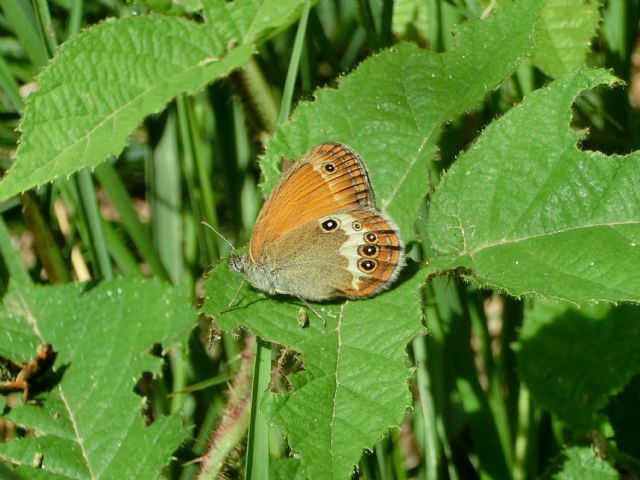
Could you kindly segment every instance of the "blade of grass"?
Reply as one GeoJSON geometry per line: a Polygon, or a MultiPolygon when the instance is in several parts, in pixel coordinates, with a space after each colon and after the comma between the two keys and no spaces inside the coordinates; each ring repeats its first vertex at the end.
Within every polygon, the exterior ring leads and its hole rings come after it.
{"type": "Polygon", "coordinates": [[[142,275],[138,267],[138,263],[118,234],[112,226],[102,218],[101,221],[101,226],[107,247],[111,256],[121,272],[125,276],[140,276],[142,275]]]}
{"type": "Polygon", "coordinates": [[[508,465],[512,465],[513,452],[512,452],[508,418],[505,405],[502,398],[500,378],[499,372],[496,368],[491,347],[491,340],[487,325],[487,319],[484,313],[483,306],[476,295],[467,295],[469,308],[469,315],[471,322],[472,335],[479,342],[479,353],[482,359],[488,384],[488,390],[486,394],[490,411],[494,419],[502,448],[508,465]]]}
{"type": "Polygon", "coordinates": [[[393,1],[391,0],[383,0],[381,15],[381,24],[380,37],[384,46],[387,47],[393,44],[392,31],[393,1]]]}
{"type": "Polygon", "coordinates": [[[523,318],[523,302],[509,297],[501,297],[504,302],[502,314],[502,330],[500,336],[500,353],[499,364],[502,380],[502,389],[505,393],[509,427],[514,439],[514,450],[517,440],[518,424],[520,420],[519,394],[521,387],[520,380],[516,368],[516,357],[512,346],[518,337],[518,333],[521,329],[523,318]]]}
{"type": "MultiPolygon", "coordinates": [[[[425,415],[424,421],[434,422],[424,427],[428,429],[435,429],[425,441],[434,442],[426,447],[432,449],[431,456],[437,456],[438,463],[442,461],[438,451],[440,445],[446,460],[445,464],[447,469],[449,478],[457,480],[458,476],[456,465],[446,428],[444,415],[451,414],[452,409],[448,403],[455,394],[447,377],[453,376],[450,350],[447,343],[446,326],[450,321],[451,316],[460,308],[456,298],[450,295],[449,280],[444,278],[434,278],[431,282],[431,287],[425,295],[425,315],[430,334],[424,338],[424,350],[427,355],[425,366],[430,384],[424,384],[423,389],[427,389],[433,400],[433,406],[426,405],[428,409],[433,409],[429,416],[425,415]]],[[[437,469],[428,478],[438,478],[439,468],[433,467],[437,469]]]]}
{"type": "MultiPolygon", "coordinates": [[[[187,182],[192,212],[196,225],[204,221],[217,229],[219,224],[215,210],[215,198],[207,172],[199,139],[199,133],[193,110],[193,105],[190,99],[181,94],[176,100],[177,110],[177,116],[181,146],[183,151],[183,169],[185,178],[187,182]]],[[[200,254],[205,256],[203,263],[209,264],[219,257],[215,236],[208,235],[204,228],[195,228],[200,254]]]]}
{"type": "Polygon", "coordinates": [[[360,14],[360,23],[364,28],[367,39],[370,46],[373,51],[380,50],[383,46],[383,45],[379,38],[370,4],[368,0],[359,0],[358,3],[360,14]]]}
{"type": "Polygon", "coordinates": [[[182,193],[178,146],[177,141],[175,114],[172,110],[168,116],[161,138],[153,153],[151,164],[147,177],[149,185],[147,190],[150,194],[152,235],[161,260],[171,282],[175,285],[179,285],[182,281],[183,274],[182,233],[181,197],[182,193]]]}
{"type": "Polygon", "coordinates": [[[30,3],[22,0],[0,0],[0,4],[7,20],[19,40],[21,45],[28,57],[35,71],[39,71],[48,61],[49,55],[46,44],[38,26],[35,15],[30,3]]]}
{"type": "Polygon", "coordinates": [[[261,203],[261,196],[259,191],[256,187],[255,181],[250,171],[251,167],[251,147],[247,139],[250,136],[246,126],[246,119],[242,110],[238,102],[233,102],[233,112],[232,110],[235,135],[235,143],[236,159],[238,168],[243,174],[242,176],[243,180],[240,192],[241,220],[242,232],[250,232],[258,213],[261,203]]]}
{"type": "Polygon", "coordinates": [[[377,473],[376,477],[382,479],[386,479],[390,478],[391,467],[389,464],[389,457],[388,453],[389,441],[387,438],[382,438],[374,447],[374,452],[375,462],[371,462],[377,467],[377,473]]]}
{"type": "Polygon", "coordinates": [[[334,71],[336,72],[340,71],[340,65],[338,56],[336,51],[329,39],[320,20],[317,10],[313,9],[310,13],[309,24],[308,28],[312,39],[317,45],[317,50],[321,52],[326,58],[334,71]]]}
{"type": "MultiPolygon", "coordinates": [[[[206,154],[210,149],[205,150],[203,143],[205,141],[194,127],[198,124],[196,120],[195,105],[194,99],[187,103],[187,116],[190,125],[195,126],[190,129],[193,135],[192,139],[193,143],[193,156],[199,189],[202,201],[203,217],[205,221],[217,228],[219,227],[219,221],[217,211],[217,201],[215,192],[211,180],[212,176],[210,172],[211,169],[210,162],[207,161],[206,154]]],[[[212,243],[212,255],[209,260],[212,261],[220,257],[219,238],[211,235],[210,240],[212,243]]],[[[199,230],[203,231],[204,227],[199,221],[198,224],[199,230]]]]}
{"type": "Polygon", "coordinates": [[[389,475],[390,479],[404,480],[408,480],[407,472],[404,465],[403,456],[401,449],[400,432],[399,430],[393,430],[391,433],[392,455],[393,463],[393,474],[389,475]]]}
{"type": "Polygon", "coordinates": [[[268,387],[271,369],[271,345],[257,338],[256,345],[256,352],[254,360],[251,402],[245,471],[245,479],[255,480],[269,478],[269,448],[268,443],[269,433],[266,421],[259,408],[268,387]]]}
{"type": "Polygon", "coordinates": [[[446,332],[447,342],[451,348],[451,356],[456,376],[455,382],[470,430],[475,452],[480,463],[480,474],[489,478],[511,479],[511,471],[506,454],[502,449],[500,437],[491,412],[487,398],[479,383],[473,357],[473,353],[470,348],[470,338],[471,330],[469,313],[464,311],[459,292],[455,284],[451,284],[444,290],[437,291],[437,297],[448,298],[447,303],[454,308],[450,312],[450,317],[446,319],[446,332]]]}
{"type": "Polygon", "coordinates": [[[75,34],[80,30],[82,22],[83,10],[83,0],[71,0],[71,5],[68,18],[67,25],[67,30],[66,37],[68,38],[75,34]]]}
{"type": "Polygon", "coordinates": [[[300,18],[289,65],[283,93],[282,103],[278,119],[278,125],[283,124],[289,117],[295,84],[296,79],[304,44],[307,24],[311,6],[310,0],[307,0],[300,18]]]}
{"type": "MultiPolygon", "coordinates": [[[[0,215],[0,254],[2,257],[4,265],[10,279],[20,285],[25,286],[31,285],[32,283],[29,273],[21,260],[17,251],[13,246],[10,235],[3,217],[0,215]]],[[[6,289],[8,283],[2,286],[6,289]]]]}
{"type": "Polygon", "coordinates": [[[363,49],[367,39],[366,31],[361,25],[357,24],[356,28],[342,57],[339,63],[340,71],[346,71],[350,69],[363,49]]]}
{"type": "MultiPolygon", "coordinates": [[[[416,337],[412,344],[415,358],[417,379],[417,394],[421,409],[424,433],[423,441],[424,445],[423,456],[426,469],[425,478],[431,479],[435,479],[439,470],[439,465],[441,456],[440,443],[438,439],[437,424],[437,411],[435,407],[435,402],[432,393],[437,391],[442,392],[442,377],[436,382],[441,386],[438,390],[432,382],[428,366],[428,352],[434,354],[441,353],[441,348],[427,350],[426,345],[428,340],[424,337],[416,337]]],[[[437,373],[441,374],[443,369],[438,369],[437,373]]]]}
{"type": "Polygon", "coordinates": [[[95,176],[109,198],[118,213],[122,225],[132,241],[137,251],[143,260],[150,266],[153,273],[167,282],[169,277],[149,235],[149,230],[140,220],[127,191],[125,186],[120,177],[114,168],[108,161],[95,168],[95,176]]]}
{"type": "MultiPolygon", "coordinates": [[[[182,248],[184,239],[183,234],[184,230],[183,223],[181,198],[182,192],[177,130],[176,125],[175,113],[172,108],[168,115],[161,138],[153,154],[147,177],[149,184],[153,238],[163,264],[173,285],[181,285],[184,281],[184,253],[182,248]]],[[[186,365],[184,361],[181,347],[171,351],[169,355],[173,381],[173,390],[180,390],[186,387],[186,365]]],[[[175,396],[170,399],[169,412],[179,412],[185,401],[184,396],[175,396]]]]}
{"type": "Polygon", "coordinates": [[[75,177],[82,207],[90,233],[91,241],[87,246],[93,250],[95,258],[97,259],[99,271],[94,273],[97,278],[109,279],[113,278],[113,272],[110,258],[102,229],[102,218],[99,212],[98,206],[95,194],[94,185],[89,170],[85,168],[77,173],[75,177]]]}
{"type": "MultiPolygon", "coordinates": [[[[86,214],[83,206],[74,176],[70,179],[58,178],[54,182],[53,196],[58,195],[62,198],[63,202],[69,207],[73,221],[70,222],[69,238],[66,242],[72,245],[76,242],[78,235],[81,244],[85,247],[83,253],[87,256],[92,272],[97,272],[99,269],[97,260],[94,249],[90,247],[91,243],[91,236],[86,214]]],[[[80,251],[80,245],[75,245],[76,251],[80,251]]],[[[85,263],[84,257],[82,263],[85,263]]]]}
{"type": "Polygon", "coordinates": [[[4,91],[11,103],[11,105],[15,111],[19,111],[23,108],[24,104],[19,92],[19,86],[8,65],[4,57],[0,55],[0,90],[4,91]]]}

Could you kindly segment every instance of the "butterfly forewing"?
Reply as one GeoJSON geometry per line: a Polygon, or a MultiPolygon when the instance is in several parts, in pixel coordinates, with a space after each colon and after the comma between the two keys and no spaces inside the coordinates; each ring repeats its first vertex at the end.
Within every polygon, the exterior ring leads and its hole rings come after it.
{"type": "Polygon", "coordinates": [[[311,221],[335,212],[360,208],[375,207],[374,196],[366,169],[361,159],[354,151],[343,145],[332,143],[325,143],[315,147],[305,154],[302,159],[292,166],[267,199],[259,215],[251,237],[250,254],[253,261],[258,261],[263,256],[268,245],[292,230],[311,221]]]}

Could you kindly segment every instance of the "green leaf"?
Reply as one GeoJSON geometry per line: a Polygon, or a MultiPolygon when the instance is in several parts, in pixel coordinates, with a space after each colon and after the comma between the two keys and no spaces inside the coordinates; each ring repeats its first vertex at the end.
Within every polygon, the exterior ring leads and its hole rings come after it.
{"type": "Polygon", "coordinates": [[[439,54],[419,49],[413,45],[401,44],[364,61],[354,72],[340,80],[338,89],[325,88],[316,92],[314,102],[302,102],[295,111],[290,121],[282,126],[269,141],[266,154],[261,164],[264,176],[264,191],[269,192],[280,176],[280,165],[282,158],[296,159],[312,146],[327,141],[343,142],[353,148],[365,159],[377,196],[378,206],[395,219],[406,242],[413,237],[413,226],[418,210],[429,187],[427,179],[427,164],[434,154],[442,123],[474,107],[489,92],[508,76],[531,47],[535,25],[543,2],[535,0],[518,4],[498,12],[487,20],[471,22],[463,27],[457,35],[458,46],[449,53],[439,54]]]}
{"type": "Polygon", "coordinates": [[[640,191],[637,186],[640,170],[640,154],[606,156],[602,153],[581,151],[576,148],[581,133],[569,129],[572,102],[581,91],[602,83],[611,84],[616,80],[603,70],[580,70],[529,95],[522,103],[487,128],[481,137],[448,171],[433,199],[428,226],[436,255],[430,262],[431,272],[462,267],[469,271],[479,285],[499,287],[512,295],[537,294],[581,303],[594,300],[621,301],[640,301],[640,191]]]}
{"type": "Polygon", "coordinates": [[[251,46],[242,46],[226,52],[218,36],[207,27],[180,19],[157,16],[145,16],[106,21],[74,37],[60,48],[55,58],[38,79],[40,88],[30,96],[20,126],[22,134],[15,161],[7,176],[0,184],[0,195],[2,199],[60,176],[70,174],[86,166],[95,166],[105,160],[107,156],[119,154],[123,149],[127,135],[149,114],[159,110],[176,95],[183,92],[193,92],[215,79],[227,74],[247,61],[252,52],[251,46]]]}
{"type": "Polygon", "coordinates": [[[637,340],[640,336],[639,307],[627,305],[614,308],[604,305],[584,307],[579,310],[567,304],[538,300],[531,310],[525,312],[525,320],[518,349],[518,366],[521,377],[530,390],[532,398],[575,429],[585,431],[598,427],[604,418],[600,412],[611,396],[621,391],[633,375],[640,373],[640,351],[637,340]]]}
{"type": "Polygon", "coordinates": [[[208,22],[213,30],[224,36],[227,40],[245,44],[259,42],[274,35],[292,23],[300,16],[305,0],[236,0],[231,2],[224,0],[203,0],[204,11],[208,22]]]}
{"type": "Polygon", "coordinates": [[[0,200],[32,187],[48,182],[61,175],[68,175],[86,166],[94,167],[111,155],[118,155],[124,147],[127,136],[148,115],[159,111],[178,94],[194,92],[216,79],[225,76],[248,61],[257,43],[274,34],[294,21],[302,8],[303,0],[267,0],[263,2],[240,0],[231,3],[211,0],[207,2],[208,12],[216,13],[209,24],[203,25],[177,18],[152,15],[108,20],[81,33],[62,45],[54,59],[38,78],[39,90],[30,96],[19,128],[22,134],[15,161],[7,176],[0,184],[0,200]],[[243,43],[234,48],[234,33],[241,36],[243,43]]]}
{"type": "Polygon", "coordinates": [[[0,354],[17,361],[33,358],[37,345],[49,342],[58,354],[55,369],[61,381],[49,392],[38,394],[39,405],[21,405],[11,409],[5,419],[34,431],[34,435],[0,444],[0,460],[20,466],[17,471],[29,478],[44,471],[54,478],[155,478],[168,463],[172,454],[190,431],[182,425],[180,414],[159,418],[145,427],[142,411],[144,401],[133,392],[141,372],[151,372],[155,377],[161,372],[162,360],[147,353],[157,342],[167,348],[180,342],[185,343],[196,318],[182,292],[155,281],[120,279],[94,285],[25,288],[12,285],[1,309],[0,354]],[[36,453],[42,454],[43,461],[41,469],[30,467],[36,453]]]}
{"type": "Polygon", "coordinates": [[[586,56],[590,49],[590,40],[595,35],[600,19],[599,8],[601,3],[596,0],[548,0],[543,12],[542,21],[536,35],[537,43],[533,56],[533,62],[548,75],[557,78],[584,65],[586,56]]]}
{"type": "Polygon", "coordinates": [[[310,478],[344,478],[350,475],[364,448],[370,447],[391,427],[399,424],[411,402],[411,395],[407,387],[410,371],[406,365],[406,344],[422,329],[420,321],[421,316],[417,290],[423,278],[415,268],[407,268],[401,283],[391,290],[366,301],[348,301],[342,304],[326,304],[313,306],[328,323],[324,328],[321,320],[309,311],[309,327],[301,328],[296,320],[301,305],[274,300],[245,286],[229,310],[221,314],[238,289],[240,277],[230,272],[226,264],[220,264],[205,281],[204,288],[208,298],[202,310],[214,317],[218,326],[225,330],[246,326],[263,339],[280,344],[299,352],[305,371],[289,377],[294,393],[271,394],[263,406],[270,421],[283,429],[293,450],[300,453],[300,459],[310,478]]]}
{"type": "Polygon", "coordinates": [[[622,478],[616,470],[607,462],[599,458],[590,447],[571,447],[564,450],[556,460],[557,466],[542,477],[546,479],[569,480],[579,479],[598,480],[617,480],[622,478]]]}

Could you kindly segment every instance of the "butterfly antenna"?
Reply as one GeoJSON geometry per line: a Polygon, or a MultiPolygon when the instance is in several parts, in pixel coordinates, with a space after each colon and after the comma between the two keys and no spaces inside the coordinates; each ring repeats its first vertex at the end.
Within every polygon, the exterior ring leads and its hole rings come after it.
{"type": "Polygon", "coordinates": [[[235,251],[236,249],[232,243],[225,237],[212,226],[205,221],[201,221],[201,223],[209,228],[215,233],[225,242],[229,245],[232,251],[235,251]]]}

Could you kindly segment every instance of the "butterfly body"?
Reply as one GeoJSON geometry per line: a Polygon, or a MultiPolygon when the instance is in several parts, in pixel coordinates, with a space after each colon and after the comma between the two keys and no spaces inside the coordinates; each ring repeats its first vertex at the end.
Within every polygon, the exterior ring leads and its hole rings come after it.
{"type": "Polygon", "coordinates": [[[394,224],[376,209],[373,192],[364,163],[355,152],[341,144],[325,143],[311,149],[288,171],[265,202],[256,222],[247,254],[230,258],[229,265],[231,269],[244,274],[251,285],[269,294],[284,294],[311,301],[322,301],[336,297],[365,298],[374,295],[388,287],[397,276],[404,263],[403,247],[394,224]]]}

